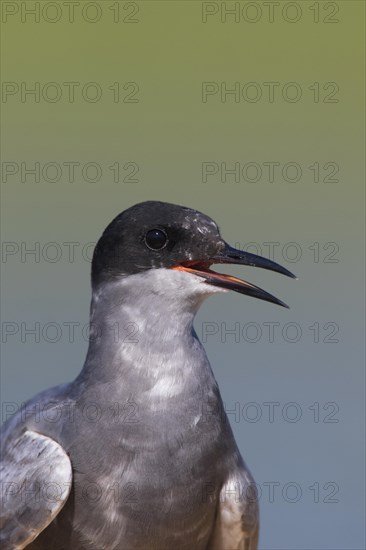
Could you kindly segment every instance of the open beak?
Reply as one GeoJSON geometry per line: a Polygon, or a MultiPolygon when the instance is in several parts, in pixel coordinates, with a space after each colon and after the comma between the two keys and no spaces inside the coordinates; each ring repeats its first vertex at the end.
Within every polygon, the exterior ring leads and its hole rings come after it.
{"type": "Polygon", "coordinates": [[[248,282],[232,276],[215,272],[210,269],[211,264],[237,264],[258,267],[277,272],[292,278],[297,278],[291,272],[273,261],[257,255],[235,249],[227,244],[225,246],[221,252],[207,260],[196,260],[184,262],[173,267],[175,269],[192,273],[205,279],[207,283],[244,294],[255,297],[259,299],[274,303],[287,308],[289,307],[283,302],[260,288],[255,286],[248,282]]]}

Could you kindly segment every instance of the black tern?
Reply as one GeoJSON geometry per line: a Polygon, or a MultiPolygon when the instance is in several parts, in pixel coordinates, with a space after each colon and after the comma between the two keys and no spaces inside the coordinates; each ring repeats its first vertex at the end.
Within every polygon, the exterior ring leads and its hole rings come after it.
{"type": "Polygon", "coordinates": [[[2,486],[1,541],[3,549],[65,550],[256,550],[258,541],[259,515],[252,477],[238,450],[209,361],[193,327],[194,316],[205,298],[215,293],[233,291],[285,306],[280,300],[246,281],[211,270],[211,264],[238,264],[263,268],[294,277],[288,270],[265,258],[232,248],[222,239],[217,224],[207,216],[193,209],[157,201],[147,201],[125,210],[110,223],[96,245],[92,262],[92,297],[90,313],[90,342],[85,363],[78,377],[72,382],[44,391],[26,403],[2,428],[2,486]]]}

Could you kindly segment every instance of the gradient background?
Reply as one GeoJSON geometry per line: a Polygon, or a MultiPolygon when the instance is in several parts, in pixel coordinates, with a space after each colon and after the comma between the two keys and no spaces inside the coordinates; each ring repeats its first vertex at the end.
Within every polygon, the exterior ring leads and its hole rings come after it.
{"type": "MultiPolygon", "coordinates": [[[[231,272],[258,284],[290,304],[290,311],[234,294],[213,297],[204,304],[196,319],[196,329],[201,338],[207,323],[216,323],[217,334],[207,337],[205,344],[228,411],[242,453],[261,488],[261,550],[364,549],[364,475],[363,274],[364,58],[364,5],[362,1],[320,2],[296,2],[294,8],[281,1],[270,23],[266,4],[257,1],[258,22],[253,22],[256,7],[240,1],[240,21],[229,15],[222,23],[219,3],[210,3],[210,9],[219,11],[203,22],[201,1],[158,1],[120,2],[120,22],[114,22],[109,0],[96,3],[102,16],[92,24],[97,8],[80,1],[72,24],[63,2],[57,2],[62,17],[52,24],[58,13],[51,5],[37,23],[32,16],[22,17],[20,2],[2,2],[2,80],[16,85],[55,82],[62,86],[63,96],[55,103],[17,93],[3,98],[3,161],[16,163],[20,172],[2,180],[2,240],[13,245],[14,255],[2,255],[3,280],[2,293],[3,346],[1,382],[4,417],[15,406],[42,389],[73,378],[81,369],[88,344],[80,329],[88,322],[90,264],[80,253],[84,244],[96,241],[107,223],[118,213],[138,201],[156,199],[184,204],[209,214],[219,223],[226,241],[244,247],[254,242],[268,255],[264,242],[279,242],[273,258],[298,274],[298,281],[248,268],[232,268],[231,272]],[[64,167],[60,180],[54,183],[28,176],[21,182],[20,165],[73,162],[97,162],[103,172],[99,182],[87,182],[78,167],[72,184],[64,167]],[[219,174],[202,181],[201,164],[208,161],[217,163],[256,162],[263,167],[263,176],[257,183],[230,178],[221,183],[219,174]],[[227,84],[257,82],[264,94],[256,103],[213,95],[202,103],[201,86],[207,81],[227,84]],[[303,172],[299,182],[285,182],[279,170],[270,184],[262,163],[270,161],[281,163],[298,162],[303,172]],[[122,87],[127,82],[139,83],[138,103],[114,102],[109,86],[118,81],[122,87]],[[138,164],[137,182],[114,182],[109,166],[119,161],[121,167],[130,161],[138,164]],[[335,182],[322,181],[329,170],[321,169],[318,183],[308,166],[336,162],[340,169],[335,182]],[[23,331],[39,322],[41,329],[51,322],[64,329],[57,342],[51,329],[38,340],[23,331]],[[92,104],[81,97],[80,88],[88,82],[97,82],[102,90],[101,100],[92,104]],[[296,102],[285,101],[280,92],[285,82],[298,82],[303,97],[296,102]],[[324,102],[326,82],[338,83],[337,102],[324,102]],[[220,323],[229,330],[237,323],[242,331],[252,322],[245,338],[226,335],[220,323]],[[291,489],[283,496],[282,489],[289,482],[297,483],[303,492],[296,503],[291,489]],[[44,249],[38,261],[15,250],[22,247],[44,249]],[[63,82],[79,82],[74,103],[70,103],[63,82]],[[292,263],[283,251],[293,241],[302,253],[292,263]],[[273,102],[268,101],[267,81],[280,82],[273,102]],[[281,333],[287,323],[296,323],[302,333],[296,343],[292,324],[285,338],[281,333]],[[77,322],[74,342],[70,342],[64,322],[77,322]],[[64,242],[77,242],[74,261],[70,261],[64,242]],[[278,322],[273,343],[268,339],[268,322],[278,322]],[[315,102],[310,86],[317,81],[320,86],[320,102],[315,102]],[[296,423],[288,420],[297,411],[286,404],[295,402],[302,415],[296,423]],[[265,402],[278,402],[272,423],[265,402]],[[52,241],[63,251],[60,258],[52,263],[56,248],[46,248],[52,241]],[[268,482],[278,483],[272,500],[268,493],[268,482]],[[319,342],[314,341],[313,324],[319,322],[319,342]],[[136,7],[135,23],[123,21],[136,7]],[[314,422],[314,403],[319,403],[319,422],[314,422]],[[314,498],[313,483],[319,483],[319,503],[314,498]],[[339,327],[332,343],[328,341],[333,326],[339,327]],[[335,486],[339,489],[332,502],[327,502],[335,486]],[[314,243],[319,243],[319,258],[314,257],[314,243]],[[314,18],[314,6],[319,7],[319,23],[314,18]],[[260,326],[258,342],[253,341],[260,326]],[[19,331],[11,336],[9,327],[19,331]]],[[[35,2],[25,2],[29,10],[35,2]]]]}

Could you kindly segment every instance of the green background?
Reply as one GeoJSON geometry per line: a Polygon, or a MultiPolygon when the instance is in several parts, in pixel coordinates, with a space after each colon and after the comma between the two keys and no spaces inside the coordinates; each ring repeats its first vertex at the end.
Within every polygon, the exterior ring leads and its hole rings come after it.
{"type": "Polygon", "coordinates": [[[362,1],[278,3],[271,23],[266,2],[227,2],[225,7],[239,10],[239,15],[226,15],[220,2],[178,1],[119,2],[120,21],[114,22],[116,2],[78,2],[72,24],[64,2],[39,2],[39,21],[23,10],[34,9],[36,2],[2,2],[2,227],[3,255],[2,317],[3,325],[2,385],[3,413],[45,387],[72,379],[82,366],[88,344],[80,329],[88,320],[90,263],[82,255],[83,246],[97,240],[105,226],[118,213],[136,202],[153,199],[183,204],[205,212],[218,222],[226,241],[243,248],[255,242],[259,253],[269,255],[265,242],[277,242],[274,259],[298,274],[298,282],[255,269],[233,268],[231,272],[267,289],[291,305],[290,311],[233,294],[214,297],[204,304],[194,324],[200,337],[209,322],[219,330],[205,344],[228,410],[246,409],[247,417],[229,415],[241,451],[263,491],[261,499],[261,549],[364,549],[364,411],[363,342],[364,126],[364,5],[362,1]],[[229,176],[221,182],[220,172],[202,181],[203,162],[261,166],[262,176],[257,182],[229,176]],[[61,165],[63,174],[53,183],[54,167],[37,183],[32,175],[22,174],[22,162],[29,168],[36,163],[61,165]],[[245,97],[210,95],[204,103],[201,92],[204,81],[232,89],[237,82],[245,97]],[[36,324],[54,323],[63,328],[60,339],[52,344],[52,327],[38,342],[24,331],[36,324]],[[296,482],[303,492],[297,503],[283,497],[282,490],[287,482],[296,482]],[[81,88],[95,81],[103,95],[94,103],[82,97],[81,88]],[[286,181],[281,168],[288,163],[297,163],[301,169],[300,181],[286,181]],[[297,102],[285,100],[282,93],[288,82],[295,82],[303,95],[297,102]],[[302,409],[298,423],[283,418],[283,407],[294,402],[302,409]],[[84,178],[81,167],[91,162],[101,167],[100,181],[91,182],[93,167],[84,178]],[[222,322],[230,330],[236,322],[248,337],[225,336],[222,322]],[[257,87],[263,95],[256,103],[247,100],[245,84],[252,82],[248,95],[257,87]],[[134,182],[122,182],[132,161],[139,166],[134,182]],[[292,342],[294,326],[283,336],[282,331],[289,321],[301,329],[300,340],[292,342]],[[336,181],[323,181],[330,170],[326,163],[337,163],[336,181]],[[263,414],[257,422],[247,420],[257,409],[244,408],[253,401],[263,414]],[[29,94],[22,98],[21,90],[39,85],[39,101],[29,94]],[[281,163],[270,183],[265,162],[281,163]],[[337,403],[336,422],[329,422],[327,403],[337,403]],[[119,162],[122,181],[114,182],[110,166],[119,162]],[[110,85],[119,81],[122,100],[116,103],[110,85]],[[76,82],[74,102],[70,102],[65,82],[76,82]],[[75,181],[71,183],[65,163],[76,162],[75,181]],[[267,402],[277,402],[274,422],[269,422],[267,402]],[[129,82],[137,83],[139,89],[132,103],[125,100],[132,88],[129,82]],[[78,322],[72,343],[64,322],[78,322]],[[267,82],[278,82],[273,101],[269,101],[267,82]],[[49,100],[56,88],[46,86],[54,81],[62,95],[55,103],[49,100]],[[273,343],[268,336],[268,322],[278,323],[273,343]],[[66,242],[76,242],[74,262],[67,253],[66,242]],[[330,91],[329,82],[337,83],[336,101],[329,102],[330,91]],[[268,496],[268,482],[277,482],[273,503],[268,496]],[[320,163],[319,182],[314,181],[313,163],[320,163]],[[39,259],[23,251],[39,246],[39,259]],[[337,486],[336,502],[327,502],[333,486],[337,486]],[[320,484],[319,503],[314,497],[313,483],[320,484]],[[314,418],[314,403],[320,403],[319,423],[314,418]],[[217,11],[203,22],[202,9],[217,11]],[[319,82],[319,101],[314,100],[314,82],[319,82]],[[334,342],[328,342],[332,327],[338,327],[334,342]],[[319,323],[319,343],[314,336],[314,323],[319,323]],[[6,175],[11,166],[19,172],[6,175]],[[259,326],[262,334],[254,341],[259,326]]]}

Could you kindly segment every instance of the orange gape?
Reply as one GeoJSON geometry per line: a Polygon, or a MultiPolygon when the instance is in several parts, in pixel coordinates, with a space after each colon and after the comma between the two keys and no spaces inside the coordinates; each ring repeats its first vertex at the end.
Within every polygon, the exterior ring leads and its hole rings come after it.
{"type": "Polygon", "coordinates": [[[232,276],[215,272],[209,269],[205,270],[206,271],[202,270],[194,269],[180,265],[178,265],[171,268],[173,269],[185,271],[197,274],[197,275],[204,274],[209,274],[212,276],[221,280],[228,280],[228,279],[236,283],[253,288],[257,288],[255,286],[249,283],[248,282],[232,276]]]}

